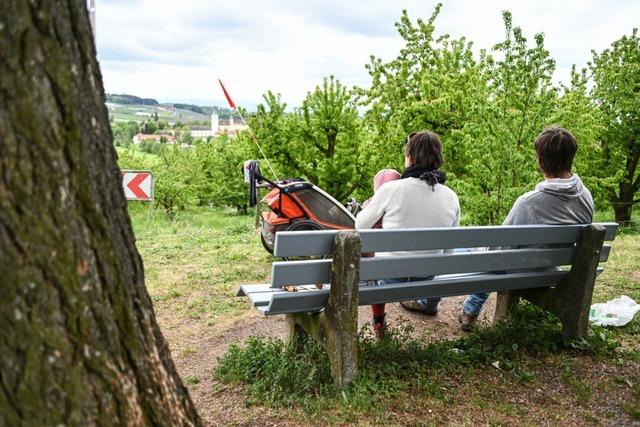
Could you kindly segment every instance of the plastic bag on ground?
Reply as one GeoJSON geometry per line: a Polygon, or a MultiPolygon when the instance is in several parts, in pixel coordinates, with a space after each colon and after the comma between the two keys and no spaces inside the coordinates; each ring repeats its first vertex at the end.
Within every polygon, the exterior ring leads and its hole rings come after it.
{"type": "Polygon", "coordinates": [[[623,326],[629,323],[640,309],[640,304],[636,303],[633,299],[625,295],[604,303],[592,304],[589,313],[589,320],[592,324],[602,326],[623,326]]]}

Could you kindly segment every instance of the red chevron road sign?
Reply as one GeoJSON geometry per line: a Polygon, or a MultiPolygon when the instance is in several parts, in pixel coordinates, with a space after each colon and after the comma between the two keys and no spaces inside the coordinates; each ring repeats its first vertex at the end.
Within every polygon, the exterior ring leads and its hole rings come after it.
{"type": "Polygon", "coordinates": [[[154,179],[152,173],[148,171],[140,171],[122,170],[123,186],[126,198],[128,200],[149,201],[153,199],[154,179]]]}

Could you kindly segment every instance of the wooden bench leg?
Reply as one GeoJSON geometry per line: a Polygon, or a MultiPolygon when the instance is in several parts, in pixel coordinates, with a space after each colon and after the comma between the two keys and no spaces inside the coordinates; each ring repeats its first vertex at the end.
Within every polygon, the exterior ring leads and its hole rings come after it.
{"type": "Polygon", "coordinates": [[[308,313],[296,313],[286,315],[289,342],[299,347],[301,334],[307,333],[322,345],[328,355],[333,381],[336,386],[341,387],[354,381],[357,375],[358,345],[357,341],[359,290],[359,270],[361,246],[361,241],[358,233],[354,230],[340,232],[336,234],[331,272],[331,287],[328,302],[324,311],[318,314],[308,313]]]}
{"type": "Polygon", "coordinates": [[[577,244],[574,262],[568,275],[553,288],[543,289],[534,289],[512,292],[516,295],[522,297],[559,317],[563,326],[563,338],[566,344],[572,340],[586,337],[588,329],[588,317],[596,276],[596,271],[599,263],[600,253],[604,241],[605,229],[602,225],[590,225],[583,230],[577,244]]]}

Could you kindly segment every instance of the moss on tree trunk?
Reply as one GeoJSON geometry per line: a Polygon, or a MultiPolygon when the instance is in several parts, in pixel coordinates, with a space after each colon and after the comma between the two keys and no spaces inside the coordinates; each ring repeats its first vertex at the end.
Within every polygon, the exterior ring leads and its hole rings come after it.
{"type": "Polygon", "coordinates": [[[112,141],[105,98],[84,0],[31,1],[3,0],[0,8],[0,425],[197,425],[201,422],[171,359],[168,347],[157,325],[151,302],[145,287],[142,262],[136,248],[112,141]]]}

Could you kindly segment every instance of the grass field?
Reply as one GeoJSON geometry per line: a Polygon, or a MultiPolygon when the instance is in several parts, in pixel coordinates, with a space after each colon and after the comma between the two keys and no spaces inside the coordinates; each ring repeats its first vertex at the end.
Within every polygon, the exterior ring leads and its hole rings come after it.
{"type": "MultiPolygon", "coordinates": [[[[147,284],[161,326],[179,370],[203,418],[211,424],[372,424],[376,423],[417,425],[460,424],[634,425],[640,423],[640,314],[626,327],[609,330],[595,329],[587,342],[567,349],[558,345],[558,322],[550,315],[524,308],[521,315],[500,328],[481,328],[478,332],[441,339],[439,333],[450,326],[418,321],[397,321],[392,338],[380,344],[363,335],[360,378],[351,388],[337,394],[329,385],[326,357],[311,343],[303,354],[294,355],[279,341],[283,328],[282,320],[259,318],[244,300],[234,296],[238,284],[267,282],[272,258],[262,249],[250,216],[239,216],[227,211],[202,208],[179,212],[173,222],[166,219],[161,212],[141,204],[129,204],[138,244],[144,262],[147,284]]],[[[605,271],[597,281],[593,302],[600,302],[625,294],[640,302],[640,233],[628,229],[617,237],[605,271]]],[[[609,219],[605,213],[598,220],[609,219]]]]}
{"type": "Polygon", "coordinates": [[[145,266],[146,283],[153,300],[160,306],[170,306],[178,313],[187,317],[197,317],[209,323],[222,315],[235,315],[247,309],[245,302],[233,296],[238,284],[266,280],[270,267],[271,258],[262,248],[253,230],[252,218],[218,210],[203,209],[178,213],[174,221],[167,220],[161,210],[155,211],[146,205],[139,205],[132,208],[138,247],[142,255],[145,266]]]}
{"type": "Polygon", "coordinates": [[[142,161],[145,165],[150,165],[161,162],[160,156],[152,153],[147,153],[140,150],[134,145],[132,145],[128,147],[115,147],[117,153],[120,159],[125,155],[130,156],[134,161],[138,160],[142,161]]]}

